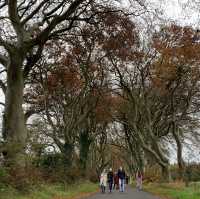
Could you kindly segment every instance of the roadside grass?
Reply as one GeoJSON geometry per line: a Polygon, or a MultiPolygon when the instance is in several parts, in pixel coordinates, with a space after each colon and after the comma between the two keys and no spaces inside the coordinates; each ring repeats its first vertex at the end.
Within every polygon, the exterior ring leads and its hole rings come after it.
{"type": "Polygon", "coordinates": [[[161,196],[161,198],[166,199],[200,199],[200,183],[191,183],[189,187],[185,187],[183,183],[171,183],[167,184],[163,183],[150,183],[144,185],[144,190],[156,195],[161,196]]]}
{"type": "Polygon", "coordinates": [[[45,184],[39,185],[39,188],[33,188],[33,189],[28,192],[30,193],[23,194],[16,191],[15,189],[11,188],[1,188],[0,191],[0,199],[73,199],[81,198],[83,196],[87,196],[88,194],[95,193],[98,189],[98,188],[97,184],[89,183],[91,182],[87,182],[85,183],[81,183],[72,185],[54,184],[45,184]]]}

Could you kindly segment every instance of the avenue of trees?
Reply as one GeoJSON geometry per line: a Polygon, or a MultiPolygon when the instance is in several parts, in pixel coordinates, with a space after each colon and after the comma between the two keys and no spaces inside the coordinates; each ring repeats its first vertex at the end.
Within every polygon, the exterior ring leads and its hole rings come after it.
{"type": "Polygon", "coordinates": [[[52,176],[57,172],[61,179],[70,179],[76,176],[87,177],[89,172],[92,180],[106,167],[116,168],[123,164],[132,176],[138,168],[144,171],[149,167],[156,165],[160,168],[162,180],[171,181],[170,164],[170,154],[176,152],[177,166],[177,179],[185,180],[188,166],[183,153],[183,148],[191,145],[198,146],[200,139],[199,127],[200,91],[200,36],[199,31],[191,27],[186,27],[175,24],[162,24],[159,28],[145,27],[143,31],[138,25],[138,16],[149,12],[148,8],[143,1],[134,0],[125,2],[131,5],[129,9],[122,8],[121,2],[109,0],[102,1],[88,0],[1,0],[0,8],[0,86],[4,95],[0,101],[3,108],[1,137],[0,142],[1,164],[12,178],[20,177],[22,185],[25,181],[22,179],[31,177],[30,168],[35,171],[42,171],[44,179],[50,168],[52,176]],[[169,149],[171,145],[175,146],[173,151],[169,149]],[[147,35],[144,31],[152,33],[147,35]]]}

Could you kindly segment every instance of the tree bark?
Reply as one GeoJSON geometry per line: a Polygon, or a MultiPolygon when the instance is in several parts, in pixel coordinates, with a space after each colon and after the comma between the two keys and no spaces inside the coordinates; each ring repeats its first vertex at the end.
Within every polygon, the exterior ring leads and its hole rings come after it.
{"type": "Polygon", "coordinates": [[[169,165],[165,165],[164,167],[163,165],[161,166],[162,172],[162,176],[163,182],[170,182],[171,180],[171,175],[169,167],[169,165]]]}
{"type": "Polygon", "coordinates": [[[178,169],[179,178],[181,181],[184,177],[185,170],[185,166],[182,156],[182,145],[179,134],[178,129],[176,129],[175,124],[173,121],[172,133],[174,138],[176,142],[177,148],[177,157],[178,167],[179,171],[178,169]]]}
{"type": "Polygon", "coordinates": [[[79,141],[80,147],[80,169],[85,170],[87,166],[87,162],[88,158],[89,150],[91,142],[91,141],[88,134],[87,130],[83,130],[85,131],[81,132],[79,141]]]}
{"type": "Polygon", "coordinates": [[[64,161],[64,169],[65,167],[67,172],[72,166],[72,162],[73,156],[74,145],[70,143],[65,143],[62,148],[61,152],[63,153],[64,161]]]}
{"type": "Polygon", "coordinates": [[[7,67],[7,85],[5,101],[5,111],[3,125],[3,134],[5,141],[5,153],[6,163],[9,165],[20,167],[20,168],[25,166],[25,152],[27,133],[24,121],[24,115],[22,106],[23,102],[23,91],[24,87],[22,66],[23,62],[23,58],[20,54],[15,52],[10,57],[10,61],[7,67]]]}

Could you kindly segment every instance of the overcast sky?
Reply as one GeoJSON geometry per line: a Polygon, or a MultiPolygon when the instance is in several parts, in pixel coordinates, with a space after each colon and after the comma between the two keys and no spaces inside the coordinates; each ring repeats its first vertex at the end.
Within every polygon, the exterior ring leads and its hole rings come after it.
{"type": "MultiPolygon", "coordinates": [[[[159,3],[162,8],[163,11],[166,16],[166,17],[179,23],[183,25],[191,25],[195,27],[198,27],[199,25],[199,12],[190,4],[188,4],[188,0],[149,0],[153,2],[154,2],[155,6],[159,4],[155,2],[161,2],[159,3]]],[[[194,0],[190,0],[191,2],[194,0]]]]}

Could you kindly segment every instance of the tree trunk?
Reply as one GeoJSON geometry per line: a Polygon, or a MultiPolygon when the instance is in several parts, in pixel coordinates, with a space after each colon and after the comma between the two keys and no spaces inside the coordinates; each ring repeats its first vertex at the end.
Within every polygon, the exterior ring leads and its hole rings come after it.
{"type": "Polygon", "coordinates": [[[191,169],[188,165],[185,170],[185,176],[184,174],[185,182],[185,186],[188,187],[189,187],[189,184],[191,180],[191,169]]]}
{"type": "MultiPolygon", "coordinates": [[[[172,96],[171,102],[172,110],[172,114],[173,112],[172,119],[172,133],[174,138],[176,142],[177,148],[177,159],[179,170],[179,179],[184,179],[185,167],[184,162],[182,156],[182,145],[179,133],[179,130],[176,125],[175,111],[174,100],[174,96],[173,94],[172,96]]],[[[174,95],[175,89],[173,93],[174,95]]]]}
{"type": "Polygon", "coordinates": [[[170,182],[171,180],[171,175],[169,167],[169,165],[163,166],[164,165],[161,166],[162,172],[162,176],[163,182],[170,182]]]}
{"type": "Polygon", "coordinates": [[[23,91],[24,87],[23,76],[23,72],[22,68],[23,58],[17,53],[13,54],[10,59],[10,61],[7,67],[7,85],[5,101],[5,111],[3,125],[3,135],[5,142],[5,152],[6,164],[10,166],[16,166],[21,168],[25,166],[25,149],[26,143],[27,133],[24,121],[24,115],[22,106],[23,102],[23,91]]]}
{"type": "Polygon", "coordinates": [[[84,132],[81,132],[79,141],[80,147],[80,169],[84,170],[83,171],[85,170],[87,166],[87,162],[88,158],[89,150],[91,142],[91,140],[90,139],[87,131],[82,131],[84,132]]]}
{"type": "Polygon", "coordinates": [[[65,143],[63,146],[62,150],[60,151],[63,153],[64,161],[64,169],[65,167],[67,171],[68,170],[72,167],[72,161],[73,157],[72,159],[73,155],[74,145],[70,143],[65,143]]]}
{"type": "Polygon", "coordinates": [[[173,124],[173,128],[172,133],[174,138],[176,142],[177,148],[177,155],[178,169],[179,179],[182,179],[180,180],[184,179],[185,167],[185,166],[182,156],[182,144],[180,139],[179,132],[176,131],[175,124],[173,124]]]}

